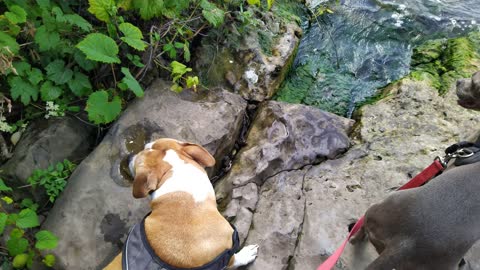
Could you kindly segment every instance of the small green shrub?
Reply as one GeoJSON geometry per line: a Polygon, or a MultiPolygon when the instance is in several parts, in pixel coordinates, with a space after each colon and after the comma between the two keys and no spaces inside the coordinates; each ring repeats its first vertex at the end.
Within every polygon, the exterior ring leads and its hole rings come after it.
{"type": "Polygon", "coordinates": [[[0,258],[3,262],[0,266],[3,269],[11,269],[11,267],[16,269],[31,268],[33,264],[34,260],[41,260],[47,267],[52,267],[55,262],[55,256],[51,254],[43,256],[40,251],[55,249],[58,243],[58,238],[48,230],[33,230],[40,226],[37,210],[39,206],[30,199],[24,199],[19,203],[15,203],[13,199],[7,195],[13,191],[12,188],[8,187],[1,178],[0,181],[0,193],[4,194],[0,202],[0,237],[7,233],[5,246],[0,246],[0,258]]]}
{"type": "Polygon", "coordinates": [[[51,165],[46,169],[38,169],[34,170],[31,176],[27,180],[33,187],[40,186],[44,187],[46,192],[49,197],[49,201],[53,203],[66,186],[68,177],[72,174],[76,167],[76,165],[66,159],[62,162],[58,162],[55,166],[51,165]]]}

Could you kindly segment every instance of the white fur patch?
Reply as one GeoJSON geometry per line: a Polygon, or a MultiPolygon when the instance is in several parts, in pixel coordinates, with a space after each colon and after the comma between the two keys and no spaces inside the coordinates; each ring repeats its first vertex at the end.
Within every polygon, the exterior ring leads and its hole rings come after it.
{"type": "Polygon", "coordinates": [[[156,141],[152,142],[149,143],[144,146],[144,149],[152,149],[152,147],[155,142],[156,141]]]}
{"type": "Polygon", "coordinates": [[[131,159],[129,163],[129,167],[130,175],[133,177],[135,177],[135,172],[134,168],[136,156],[135,154],[132,159],[131,159]]]}
{"type": "Polygon", "coordinates": [[[193,165],[182,160],[174,150],[167,150],[163,160],[171,165],[173,174],[165,182],[161,187],[151,194],[150,198],[153,200],[165,194],[173,192],[182,191],[191,194],[196,202],[204,201],[209,195],[214,197],[214,189],[206,173],[193,165]]]}
{"type": "Polygon", "coordinates": [[[248,264],[252,262],[256,259],[258,252],[259,245],[250,245],[246,246],[239,251],[239,252],[235,253],[234,262],[230,269],[234,269],[248,264]]]}

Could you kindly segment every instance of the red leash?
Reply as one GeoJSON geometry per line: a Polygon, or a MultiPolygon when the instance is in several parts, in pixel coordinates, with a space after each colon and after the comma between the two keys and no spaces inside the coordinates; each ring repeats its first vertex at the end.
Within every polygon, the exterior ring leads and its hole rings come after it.
{"type": "MultiPolygon", "coordinates": [[[[412,179],[397,190],[408,189],[418,187],[425,183],[434,177],[440,172],[444,170],[441,160],[435,159],[433,163],[412,179]]],[[[340,257],[347,244],[351,237],[359,231],[362,226],[364,222],[364,215],[355,223],[347,238],[337,250],[325,261],[316,269],[319,270],[329,270],[333,268],[340,257]]]]}

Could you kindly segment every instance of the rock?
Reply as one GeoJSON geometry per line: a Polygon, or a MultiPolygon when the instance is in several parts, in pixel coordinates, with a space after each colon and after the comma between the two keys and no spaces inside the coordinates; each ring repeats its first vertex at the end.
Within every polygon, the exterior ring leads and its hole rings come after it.
{"type": "Polygon", "coordinates": [[[297,241],[303,222],[305,203],[305,199],[303,195],[303,177],[307,172],[309,168],[302,170],[298,170],[287,172],[282,172],[268,179],[262,187],[260,194],[260,198],[253,217],[252,228],[249,232],[245,245],[256,244],[260,245],[260,251],[256,259],[249,269],[270,269],[283,270],[287,269],[290,258],[293,256],[297,241]]]}
{"type": "Polygon", "coordinates": [[[231,170],[216,186],[216,194],[221,208],[225,207],[224,215],[237,227],[242,243],[248,233],[253,215],[258,201],[257,188],[253,188],[252,183],[262,189],[265,181],[281,172],[300,169],[305,166],[317,163],[328,158],[334,158],[346,151],[349,146],[349,140],[347,135],[353,124],[352,120],[343,118],[308,106],[291,104],[280,102],[270,101],[262,104],[259,108],[247,138],[247,146],[241,149],[236,158],[231,170]]]}
{"type": "MultiPolygon", "coordinates": [[[[84,159],[92,149],[94,142],[95,129],[72,117],[65,117],[46,120],[42,119],[36,121],[29,125],[15,148],[12,158],[9,160],[0,168],[3,179],[7,180],[12,186],[18,186],[26,184],[28,178],[35,169],[46,169],[49,165],[53,165],[67,159],[77,164],[84,159]]],[[[33,190],[34,196],[37,200],[44,198],[44,191],[39,188],[33,190]]]]}
{"type": "MultiPolygon", "coordinates": [[[[362,107],[360,123],[355,131],[355,145],[342,157],[336,160],[329,160],[311,169],[305,177],[304,187],[306,206],[302,235],[300,239],[289,269],[313,269],[335,251],[346,238],[348,224],[362,216],[369,206],[381,200],[398,187],[405,183],[432,162],[434,157],[443,154],[443,150],[449,145],[469,137],[476,132],[472,127],[478,127],[480,123],[479,113],[466,110],[457,105],[454,91],[449,91],[446,96],[439,96],[436,90],[424,83],[404,80],[399,83],[392,85],[386,98],[372,105],[362,107]]],[[[378,255],[367,241],[360,246],[348,245],[336,269],[362,269],[378,255]]],[[[467,259],[476,258],[476,265],[480,256],[480,250],[478,247],[471,250],[467,259]]]]}
{"type": "Polygon", "coordinates": [[[462,79],[457,81],[457,95],[459,98],[458,104],[466,108],[471,109],[480,110],[480,71],[479,71],[472,75],[471,79],[462,79]]]}
{"type": "Polygon", "coordinates": [[[263,101],[271,98],[279,87],[283,80],[294,58],[301,34],[301,30],[297,23],[285,21],[270,12],[264,12],[262,20],[255,19],[258,24],[256,31],[247,31],[243,40],[238,42],[236,51],[225,46],[220,50],[216,47],[214,48],[210,45],[218,43],[206,41],[196,54],[199,58],[196,62],[195,68],[199,73],[201,77],[208,85],[228,87],[238,93],[247,100],[254,101],[263,101]]]}
{"type": "Polygon", "coordinates": [[[143,217],[149,210],[148,199],[135,200],[132,196],[129,178],[122,175],[127,155],[142,149],[145,143],[161,137],[169,137],[201,144],[214,155],[218,164],[224,154],[231,151],[241,126],[247,103],[240,97],[225,91],[210,91],[195,93],[188,91],[177,94],[169,90],[171,85],[158,79],[145,93],[145,97],[134,101],[112,127],[100,145],[79,166],[70,179],[68,185],[50,213],[43,227],[51,231],[60,238],[59,245],[53,252],[58,258],[57,269],[97,269],[106,265],[121,249],[129,228],[143,217]]]}

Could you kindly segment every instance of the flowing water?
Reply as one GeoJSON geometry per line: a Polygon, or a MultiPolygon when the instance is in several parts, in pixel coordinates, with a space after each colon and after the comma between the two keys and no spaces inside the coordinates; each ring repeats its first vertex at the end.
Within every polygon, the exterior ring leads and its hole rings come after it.
{"type": "Polygon", "coordinates": [[[408,74],[413,47],[429,39],[455,37],[480,28],[480,0],[415,0],[399,1],[345,0],[335,3],[329,3],[325,1],[313,1],[310,5],[312,10],[322,6],[328,6],[334,13],[326,13],[304,24],[304,33],[292,71],[283,87],[279,92],[277,99],[311,105],[349,117],[356,105],[375,95],[381,87],[408,74]]]}

